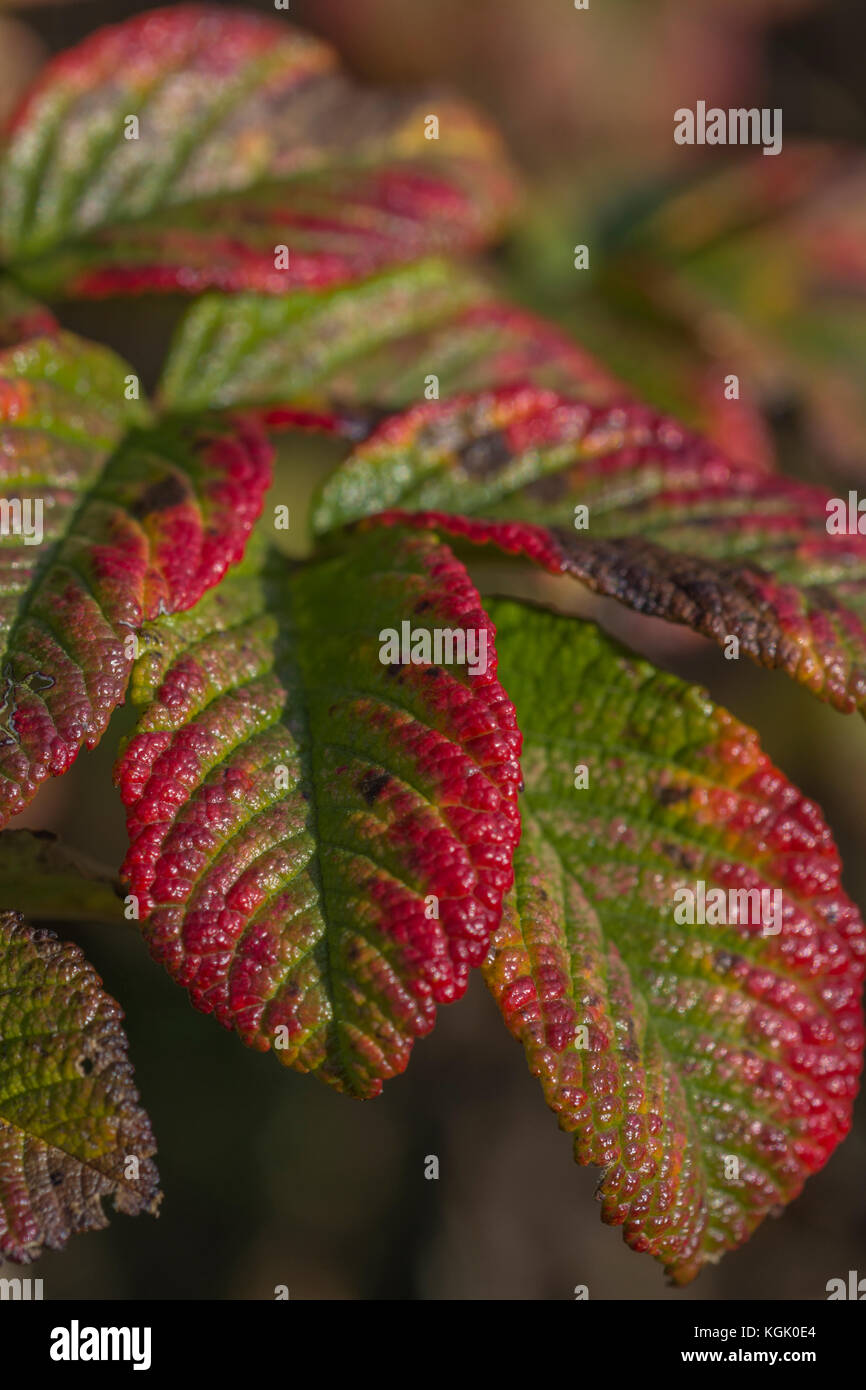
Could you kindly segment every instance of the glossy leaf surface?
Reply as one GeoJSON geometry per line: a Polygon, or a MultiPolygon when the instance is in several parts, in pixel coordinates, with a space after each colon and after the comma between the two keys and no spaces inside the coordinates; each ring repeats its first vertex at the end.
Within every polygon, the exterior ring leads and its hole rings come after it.
{"type": "Polygon", "coordinates": [[[398,509],[393,520],[434,527],[531,558],[554,572],[573,574],[601,594],[612,596],[640,612],[681,622],[723,645],[732,636],[753,659],[786,672],[840,709],[852,711],[866,702],[866,535],[850,530],[846,505],[844,531],[831,531],[827,495],[818,489],[727,460],[712,444],[644,406],[595,407],[531,389],[520,388],[422,406],[386,421],[326,482],[314,513],[314,527],[321,533],[385,509],[398,509]]]}
{"type": "Polygon", "coordinates": [[[129,1215],[155,1211],[160,1198],[151,1127],[134,1086],[120,1010],[78,948],[61,942],[50,932],[33,930],[15,912],[0,912],[0,1256],[27,1263],[47,1248],[60,1249],[72,1235],[107,1225],[102,1199],[112,1196],[116,1210],[129,1215]]]}
{"type": "Polygon", "coordinates": [[[101,31],[50,62],[12,122],[0,164],[0,254],[37,293],[93,296],[144,291],[258,290],[278,294],[299,286],[338,283],[432,253],[474,248],[496,233],[513,202],[511,180],[495,137],[471,111],[449,97],[372,92],[342,75],[331,47],[279,19],[207,5],[180,5],[140,15],[101,31]],[[439,120],[439,139],[428,138],[428,114],[439,120]]]}
{"type": "Polygon", "coordinates": [[[576,1160],[601,1167],[602,1219],[621,1227],[631,1247],[654,1254],[680,1284],[747,1239],[762,1218],[798,1194],[806,1177],[820,1168],[849,1129],[864,1040],[860,1002],[866,945],[863,923],[841,887],[839,856],[819,811],[770,764],[755,735],[698,690],[628,654],[593,626],[503,600],[488,606],[496,627],[501,673],[517,709],[524,736],[521,843],[515,860],[515,885],[485,968],[486,978],[563,1128],[574,1136],[576,1160]]]}
{"type": "Polygon", "coordinates": [[[598,403],[623,396],[624,390],[595,360],[542,319],[496,300],[482,278],[451,262],[425,261],[345,288],[300,292],[279,298],[253,294],[205,296],[188,311],[177,334],[163,377],[161,396],[172,409],[307,401],[397,410],[431,397],[528,382],[581,394],[598,403]]]}
{"type": "Polygon", "coordinates": [[[241,554],[270,478],[270,448],[254,426],[230,420],[193,419],[149,428],[149,407],[128,395],[137,379],[117,357],[70,334],[33,338],[0,354],[0,486],[4,498],[0,550],[0,644],[5,685],[0,710],[0,815],[4,820],[24,808],[45,776],[65,773],[82,746],[94,746],[124,694],[135,653],[135,632],[145,618],[191,605],[241,554]]]}
{"type": "Polygon", "coordinates": [[[263,563],[255,552],[191,613],[152,625],[132,693],[144,709],[117,768],[132,843],[125,867],[153,953],[189,991],[192,1001],[261,1051],[273,1047],[280,1060],[357,1095],[377,1094],[384,1079],[405,1068],[413,1040],[433,1027],[436,1005],[461,996],[471,967],[483,960],[507,888],[518,829],[516,802],[519,743],[512,706],[496,679],[492,631],[462,566],[432,536],[380,531],[354,545],[350,554],[294,570],[278,557],[263,563]],[[458,645],[420,664],[391,654],[380,635],[405,624],[417,635],[451,634],[458,645]],[[476,674],[458,660],[460,639],[476,643],[476,674]]]}

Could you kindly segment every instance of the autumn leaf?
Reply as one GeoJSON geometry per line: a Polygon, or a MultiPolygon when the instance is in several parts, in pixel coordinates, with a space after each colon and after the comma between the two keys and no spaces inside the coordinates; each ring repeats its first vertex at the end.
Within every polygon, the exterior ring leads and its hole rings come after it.
{"type": "Polygon", "coordinates": [[[496,137],[470,109],[439,93],[379,93],[354,84],[340,70],[332,48],[279,19],[205,5],[179,5],[141,15],[96,33],[49,63],[12,120],[0,162],[0,258],[13,266],[20,282],[42,297],[148,292],[256,289],[277,295],[295,287],[336,284],[431,254],[474,249],[498,233],[513,204],[512,180],[496,137]]]}
{"type": "Polygon", "coordinates": [[[301,291],[279,297],[257,294],[205,295],[188,310],[178,330],[164,370],[159,398],[174,411],[228,406],[310,404],[325,408],[352,405],[384,411],[403,409],[431,394],[444,398],[454,393],[528,382],[581,394],[597,403],[622,398],[626,390],[588,354],[544,321],[500,300],[484,279],[460,264],[429,260],[338,288],[301,291]]]}
{"type": "Polygon", "coordinates": [[[741,363],[743,380],[768,409],[781,403],[802,412],[802,432],[822,459],[859,478],[866,439],[864,354],[866,342],[863,290],[866,279],[866,164],[857,149],[807,142],[789,142],[772,162],[750,153],[723,169],[691,179],[656,201],[643,218],[634,219],[609,249],[608,283],[643,307],[652,306],[677,324],[686,350],[709,339],[718,363],[741,363]]]}
{"type": "Polygon", "coordinates": [[[153,954],[188,991],[194,1004],[237,1032],[245,1043],[358,1096],[376,1095],[384,1080],[405,1068],[413,1040],[433,1028],[436,1006],[461,996],[471,968],[483,960],[507,890],[517,833],[518,736],[512,705],[497,681],[492,631],[463,567],[431,536],[382,531],[362,539],[347,554],[293,569],[280,557],[261,558],[257,549],[189,613],[150,624],[131,693],[142,714],[118,765],[117,778],[128,813],[130,849],[124,868],[153,954]],[[439,633],[451,646],[415,662],[382,646],[405,625],[423,645],[439,633]],[[462,644],[477,657],[474,674],[458,660],[462,644]]]}
{"type": "Polygon", "coordinates": [[[850,711],[866,705],[866,536],[828,531],[827,495],[819,489],[728,460],[713,444],[643,405],[597,407],[527,387],[422,405],[385,421],[326,481],[314,509],[313,524],[319,535],[384,510],[396,524],[426,526],[531,559],[555,573],[565,573],[645,614],[680,622],[724,645],[735,637],[741,650],[763,665],[780,668],[839,709],[850,711]]]}
{"type": "Polygon", "coordinates": [[[576,1160],[602,1168],[599,1191],[604,1221],[620,1226],[630,1247],[655,1255],[679,1284],[746,1240],[764,1216],[793,1199],[849,1130],[864,1041],[861,1006],[866,934],[858,913],[841,888],[839,856],[819,811],[772,766],[753,734],[696,688],[631,656],[592,625],[502,599],[487,605],[496,629],[501,674],[514,701],[524,735],[521,843],[515,861],[515,882],[485,968],[486,979],[564,1131],[573,1135],[576,1160]],[[725,911],[694,911],[701,890],[721,893],[725,911]]]}
{"type": "Polygon", "coordinates": [[[4,500],[3,534],[0,540],[0,642],[5,683],[0,716],[0,817],[4,821],[28,804],[44,777],[65,773],[82,746],[94,747],[123,696],[136,652],[136,631],[145,618],[188,607],[240,557],[270,479],[270,450],[255,425],[201,416],[153,426],[148,406],[137,398],[137,379],[115,355],[64,332],[32,338],[0,354],[0,479],[4,500]]]}
{"type": "Polygon", "coordinates": [[[30,928],[15,911],[0,911],[0,1256],[19,1262],[32,1261],[46,1249],[61,1249],[72,1235],[106,1226],[103,1198],[113,1197],[115,1209],[129,1215],[156,1211],[160,1199],[151,1126],[135,1091],[120,1007],[104,991],[100,980],[77,946],[61,943],[51,932],[30,928]]]}

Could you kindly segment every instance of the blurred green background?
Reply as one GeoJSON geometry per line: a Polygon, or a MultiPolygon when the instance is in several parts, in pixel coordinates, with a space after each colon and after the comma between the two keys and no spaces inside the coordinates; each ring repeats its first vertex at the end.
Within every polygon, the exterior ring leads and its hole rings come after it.
{"type": "MultiPolygon", "coordinates": [[[[691,1299],[824,1298],[826,1281],[866,1264],[866,1106],[854,1133],[780,1221],[767,1221],[748,1245],[684,1291],[669,1290],[658,1265],[627,1250],[618,1233],[600,1225],[592,1171],[579,1169],[479,978],[460,1005],[441,1010],[436,1032],[416,1046],[409,1070],[372,1103],[355,1103],[242,1047],[211,1020],[195,1014],[132,930],[96,928],[74,934],[124,1007],[137,1080],[157,1135],[165,1200],[158,1220],[113,1217],[110,1227],[38,1262],[48,1298],[272,1299],[276,1285],[288,1285],[292,1299],[567,1299],[584,1283],[592,1298],[691,1299]],[[439,1181],[424,1178],[425,1157],[440,1159],[439,1181]]],[[[590,12],[575,12],[569,0],[292,0],[289,18],[331,39],[359,75],[384,82],[442,81],[480,102],[503,129],[528,183],[522,227],[492,255],[513,294],[617,357],[617,327],[588,311],[576,288],[570,252],[598,199],[621,202],[673,173],[672,110],[693,103],[782,106],[786,132],[866,143],[866,98],[861,77],[866,15],[861,0],[591,0],[590,12]]],[[[838,716],[781,677],[723,660],[720,651],[667,625],[641,620],[578,594],[572,583],[530,580],[562,608],[593,613],[653,659],[708,687],[715,698],[761,730],[770,755],[826,812],[845,858],[847,891],[866,907],[866,733],[859,719],[838,716]]],[[[122,808],[110,782],[112,756],[129,717],[121,710],[102,745],[44,791],[17,824],[51,828],[106,862],[118,863],[125,847],[122,808]]],[[[0,20],[0,72],[4,107],[40,56],[68,45],[100,25],[149,7],[120,0],[78,0],[21,11],[18,21],[0,20]]],[[[179,305],[162,301],[60,307],[66,325],[117,347],[153,385],[179,305]]],[[[276,498],[293,506],[294,546],[301,548],[299,518],[314,482],[340,456],[333,446],[305,440],[283,444],[276,498]]],[[[782,407],[773,420],[782,456],[802,470],[804,450],[792,414],[782,407]]],[[[659,361],[651,354],[634,372],[662,377],[659,361]]],[[[804,471],[834,481],[813,456],[804,471]]],[[[479,569],[477,577],[498,586],[503,575],[479,569]]],[[[272,13],[272,3],[244,6],[272,13]]]]}

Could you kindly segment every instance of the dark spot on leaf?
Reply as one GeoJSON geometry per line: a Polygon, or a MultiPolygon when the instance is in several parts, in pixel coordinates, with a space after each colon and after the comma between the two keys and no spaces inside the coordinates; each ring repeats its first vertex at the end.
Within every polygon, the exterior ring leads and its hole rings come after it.
{"type": "Polygon", "coordinates": [[[571,485],[568,473],[564,470],[535,480],[525,488],[525,494],[534,500],[551,503],[559,501],[570,491],[571,485]]]}
{"type": "Polygon", "coordinates": [[[353,441],[362,442],[371,436],[381,422],[388,418],[393,412],[386,408],[377,406],[361,407],[335,405],[335,415],[339,422],[340,429],[344,436],[353,441]]]}
{"type": "Polygon", "coordinates": [[[497,475],[512,458],[512,453],[504,436],[500,431],[494,431],[473,440],[468,444],[459,448],[457,456],[460,464],[465,471],[473,477],[485,478],[497,475]]]}
{"type": "Polygon", "coordinates": [[[190,494],[188,488],[176,474],[168,474],[167,476],[154,483],[145,490],[132,506],[132,514],[138,518],[168,510],[189,500],[190,494]]]}
{"type": "Polygon", "coordinates": [[[639,1049],[635,1035],[634,1019],[629,1016],[626,1020],[626,1040],[620,1044],[620,1050],[623,1056],[630,1062],[635,1063],[639,1061],[640,1055],[639,1049]]]}
{"type": "Polygon", "coordinates": [[[672,805],[687,799],[690,795],[690,789],[687,787],[665,786],[659,786],[656,790],[656,799],[660,804],[665,806],[672,805]]]}
{"type": "Polygon", "coordinates": [[[692,869],[697,860],[698,856],[696,852],[688,850],[681,846],[668,842],[661,844],[661,850],[670,860],[677,867],[687,870],[692,869]]]}
{"type": "Polygon", "coordinates": [[[391,779],[390,774],[384,772],[376,773],[370,770],[362,777],[358,785],[361,792],[368,805],[372,805],[382,792],[391,779]]]}
{"type": "Polygon", "coordinates": [[[746,965],[745,958],[738,954],[721,950],[714,952],[714,964],[717,970],[723,974],[727,974],[737,971],[746,965]]]}

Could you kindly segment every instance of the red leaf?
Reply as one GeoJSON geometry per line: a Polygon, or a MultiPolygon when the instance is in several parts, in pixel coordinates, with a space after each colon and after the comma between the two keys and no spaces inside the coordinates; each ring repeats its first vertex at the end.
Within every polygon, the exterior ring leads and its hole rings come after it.
{"type": "Polygon", "coordinates": [[[515,860],[515,883],[485,966],[485,976],[581,1163],[599,1165],[602,1219],[621,1228],[630,1246],[660,1258],[677,1283],[687,1283],[704,1265],[745,1241],[765,1216],[798,1195],[808,1175],[819,1170],[849,1129],[865,1040],[861,1004],[866,936],[858,911],[841,888],[839,855],[819,810],[773,767],[752,731],[712,704],[706,693],[633,657],[592,625],[502,599],[491,603],[503,676],[525,729],[522,839],[515,860]],[[583,760],[583,788],[572,778],[575,758],[583,760]]]}
{"type": "Polygon", "coordinates": [[[643,405],[595,407],[527,387],[426,404],[386,421],[327,481],[315,510],[314,524],[320,532],[383,510],[382,520],[437,529],[530,558],[553,572],[572,574],[601,594],[616,598],[640,612],[682,623],[722,644],[732,635],[757,662],[784,670],[845,712],[866,705],[866,534],[828,534],[827,493],[726,459],[712,444],[643,405]],[[577,530],[576,508],[588,508],[587,526],[577,530]]]}
{"type": "Polygon", "coordinates": [[[277,19],[208,6],[181,5],[141,15],[96,34],[50,63],[12,123],[0,170],[0,248],[23,280],[40,294],[102,295],[140,292],[254,289],[276,295],[291,288],[340,283],[435,251],[472,249],[496,234],[513,201],[512,182],[496,138],[471,111],[449,98],[376,93],[349,82],[328,45],[277,19]],[[427,113],[432,109],[440,123],[439,139],[425,139],[427,113]],[[140,123],[129,139],[128,118],[140,123]],[[285,246],[289,263],[276,253],[285,246]]]}
{"type": "Polygon", "coordinates": [[[235,1030],[245,1043],[356,1095],[375,1095],[385,1079],[405,1068],[413,1041],[433,1028],[436,1006],[462,995],[471,969],[483,960],[512,876],[511,862],[519,827],[516,802],[520,740],[511,703],[495,678],[493,633],[463,567],[432,537],[381,533],[360,539],[348,554],[293,570],[278,556],[265,568],[253,554],[190,613],[153,624],[132,692],[144,709],[116,770],[132,841],[125,868],[153,953],[189,991],[193,1004],[235,1030]],[[380,649],[384,629],[400,630],[404,621],[425,634],[484,632],[488,661],[476,675],[448,657],[435,664],[385,660],[380,649]]]}
{"type": "Polygon", "coordinates": [[[146,407],[124,397],[126,367],[111,354],[64,334],[34,340],[0,354],[0,484],[9,506],[42,508],[44,532],[35,545],[11,525],[0,549],[0,641],[5,682],[0,733],[0,816],[5,820],[25,807],[45,776],[64,774],[83,746],[94,747],[124,694],[133,659],[130,638],[145,619],[190,606],[239,559],[270,480],[270,448],[256,427],[247,421],[194,418],[150,430],[129,428],[147,419],[146,407]]]}

